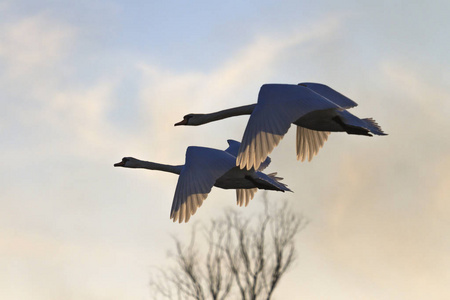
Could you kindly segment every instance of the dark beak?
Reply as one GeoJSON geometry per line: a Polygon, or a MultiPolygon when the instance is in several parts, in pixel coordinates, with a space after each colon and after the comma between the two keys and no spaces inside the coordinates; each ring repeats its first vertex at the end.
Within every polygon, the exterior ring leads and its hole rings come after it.
{"type": "Polygon", "coordinates": [[[113,167],[121,167],[125,165],[125,163],[126,162],[122,161],[113,165],[115,166],[113,167]]]}
{"type": "Polygon", "coordinates": [[[187,119],[183,119],[183,120],[179,122],[174,124],[174,126],[185,125],[187,125],[187,119]]]}

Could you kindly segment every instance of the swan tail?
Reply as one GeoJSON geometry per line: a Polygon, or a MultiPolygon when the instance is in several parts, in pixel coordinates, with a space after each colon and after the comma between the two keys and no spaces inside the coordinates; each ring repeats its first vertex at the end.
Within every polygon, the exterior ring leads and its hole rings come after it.
{"type": "Polygon", "coordinates": [[[349,134],[372,136],[372,134],[379,135],[386,135],[378,124],[374,119],[370,118],[361,119],[353,115],[347,111],[341,111],[337,116],[332,119],[340,125],[341,125],[344,130],[349,134]]]}
{"type": "Polygon", "coordinates": [[[281,182],[282,178],[275,175],[277,175],[276,171],[275,173],[265,174],[260,172],[256,172],[255,176],[252,179],[256,184],[258,188],[262,189],[271,190],[281,191],[283,192],[287,191],[292,192],[287,186],[287,185],[281,182]]]}
{"type": "Polygon", "coordinates": [[[367,128],[374,134],[379,135],[387,135],[387,134],[383,132],[383,131],[379,125],[374,119],[370,118],[364,118],[366,119],[361,119],[367,124],[367,128]]]}

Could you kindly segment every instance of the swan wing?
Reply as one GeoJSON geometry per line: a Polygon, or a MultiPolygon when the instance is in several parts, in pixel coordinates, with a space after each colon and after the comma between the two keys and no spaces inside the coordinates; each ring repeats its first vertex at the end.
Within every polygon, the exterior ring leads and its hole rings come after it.
{"type": "Polygon", "coordinates": [[[271,158],[267,156],[267,157],[259,166],[257,170],[258,171],[262,171],[268,167],[271,162],[271,158]]]}
{"type": "Polygon", "coordinates": [[[304,115],[313,111],[329,109],[337,109],[342,110],[343,108],[312,90],[302,85],[274,84],[266,84],[261,87],[258,98],[258,102],[251,115],[247,124],[239,150],[236,163],[241,169],[245,168],[249,170],[252,168],[258,169],[261,164],[278,144],[290,127],[292,123],[304,115]]]}
{"type": "Polygon", "coordinates": [[[301,160],[303,162],[307,157],[309,162],[317,154],[320,149],[324,144],[328,138],[330,132],[323,131],[319,131],[308,129],[297,125],[296,140],[296,144],[297,160],[301,160]]]}
{"type": "Polygon", "coordinates": [[[190,218],[202,204],[208,195],[218,178],[219,178],[229,170],[235,166],[235,157],[224,151],[209,148],[199,147],[188,147],[186,154],[186,162],[180,174],[176,188],[171,210],[170,217],[175,222],[188,222],[190,218]]]}
{"type": "MultiPolygon", "coordinates": [[[[238,154],[239,148],[241,143],[237,141],[231,139],[227,140],[229,146],[225,151],[236,157],[238,156],[238,154]]],[[[262,171],[269,166],[271,162],[271,158],[269,157],[267,157],[260,165],[258,169],[258,171],[262,171]]]]}
{"type": "Polygon", "coordinates": [[[357,106],[358,104],[352,100],[324,84],[305,82],[306,83],[301,83],[298,85],[304,86],[313,91],[317,93],[334,103],[345,109],[357,106]]]}
{"type": "Polygon", "coordinates": [[[254,188],[250,189],[236,189],[236,193],[237,205],[241,206],[247,206],[248,204],[253,198],[258,189],[257,188],[254,188]]]}
{"type": "Polygon", "coordinates": [[[237,140],[228,139],[227,141],[229,145],[229,146],[225,151],[232,155],[236,157],[238,153],[240,145],[240,142],[236,141],[237,140]]]}

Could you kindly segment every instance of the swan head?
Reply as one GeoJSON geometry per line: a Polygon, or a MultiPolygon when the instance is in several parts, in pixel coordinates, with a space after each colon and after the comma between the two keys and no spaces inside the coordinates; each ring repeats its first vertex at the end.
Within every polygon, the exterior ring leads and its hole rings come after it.
{"type": "Polygon", "coordinates": [[[179,122],[174,124],[174,126],[184,125],[188,125],[193,126],[200,125],[205,123],[204,116],[204,114],[195,114],[191,113],[184,116],[182,121],[179,122]]]}
{"type": "Polygon", "coordinates": [[[137,160],[135,158],[131,157],[124,157],[121,162],[114,164],[114,167],[129,167],[133,166],[136,161],[137,163],[137,160]]]}

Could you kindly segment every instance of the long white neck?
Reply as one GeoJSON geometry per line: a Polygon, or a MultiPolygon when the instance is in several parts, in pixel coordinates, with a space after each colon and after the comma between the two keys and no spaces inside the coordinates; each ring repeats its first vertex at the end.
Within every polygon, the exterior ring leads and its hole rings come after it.
{"type": "Polygon", "coordinates": [[[168,172],[178,174],[180,174],[183,167],[183,165],[169,165],[156,163],[152,162],[144,161],[137,159],[133,158],[129,158],[129,159],[123,167],[132,168],[140,168],[152,170],[156,170],[168,172]]]}
{"type": "Polygon", "coordinates": [[[202,114],[198,119],[196,123],[200,124],[204,124],[215,121],[231,117],[243,115],[250,115],[253,111],[256,105],[257,104],[252,104],[250,105],[243,106],[222,110],[220,111],[207,114],[202,114]]]}

